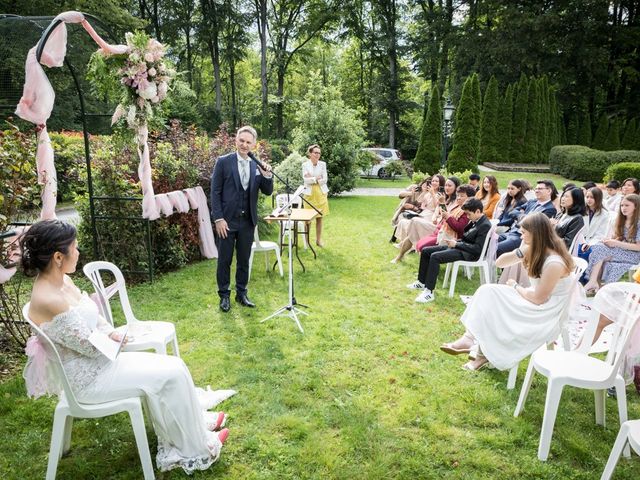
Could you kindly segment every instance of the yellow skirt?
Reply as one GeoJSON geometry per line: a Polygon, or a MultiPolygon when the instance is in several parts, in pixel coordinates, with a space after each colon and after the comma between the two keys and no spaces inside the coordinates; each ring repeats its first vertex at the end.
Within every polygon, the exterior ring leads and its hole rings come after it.
{"type": "MultiPolygon", "coordinates": [[[[305,195],[305,199],[309,201],[315,207],[325,216],[329,213],[329,208],[328,199],[326,194],[322,193],[321,189],[319,185],[316,184],[311,186],[312,190],[311,195],[305,195]]],[[[309,205],[305,203],[304,206],[305,208],[312,209],[309,205]]]]}

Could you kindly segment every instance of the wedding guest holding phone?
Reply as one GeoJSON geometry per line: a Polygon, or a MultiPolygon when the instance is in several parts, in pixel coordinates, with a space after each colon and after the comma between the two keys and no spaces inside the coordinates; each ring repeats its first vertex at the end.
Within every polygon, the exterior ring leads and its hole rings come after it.
{"type": "MultiPolygon", "coordinates": [[[[321,149],[319,145],[315,144],[308,147],[307,152],[308,160],[302,164],[302,168],[303,178],[305,187],[304,192],[305,198],[318,210],[322,213],[322,216],[318,215],[316,218],[316,245],[321,248],[325,245],[322,241],[322,236],[323,218],[329,214],[328,194],[326,162],[320,160],[321,153],[321,149]]],[[[313,208],[305,202],[304,208],[313,208]]]]}
{"type": "MultiPolygon", "coordinates": [[[[218,458],[223,444],[228,435],[228,429],[216,432],[224,422],[224,413],[205,412],[200,405],[190,371],[179,357],[146,352],[122,352],[112,361],[102,354],[88,339],[96,330],[113,341],[121,342],[120,334],[99,314],[99,308],[86,293],[80,291],[68,275],[75,272],[79,254],[77,244],[75,227],[58,220],[44,220],[34,224],[21,238],[22,264],[25,274],[35,277],[30,301],[29,316],[56,346],[71,387],[80,402],[90,404],[120,400],[134,396],[144,398],[158,441],[157,465],[161,472],[181,467],[188,474],[209,468],[218,458]]],[[[58,384],[46,364],[30,357],[24,372],[28,392],[35,396],[60,393],[58,384]]],[[[39,342],[38,337],[32,337],[29,341],[39,342]]]]}

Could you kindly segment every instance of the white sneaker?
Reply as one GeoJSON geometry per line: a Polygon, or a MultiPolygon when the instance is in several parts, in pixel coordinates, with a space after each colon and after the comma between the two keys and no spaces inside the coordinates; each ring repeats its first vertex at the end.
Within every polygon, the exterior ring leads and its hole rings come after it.
{"type": "Polygon", "coordinates": [[[425,287],[425,285],[419,281],[417,280],[412,283],[405,286],[409,289],[415,289],[413,290],[420,289],[424,289],[425,287]]]}
{"type": "Polygon", "coordinates": [[[430,290],[426,289],[416,297],[415,302],[420,303],[428,303],[434,300],[435,298],[434,294],[430,290]]]}

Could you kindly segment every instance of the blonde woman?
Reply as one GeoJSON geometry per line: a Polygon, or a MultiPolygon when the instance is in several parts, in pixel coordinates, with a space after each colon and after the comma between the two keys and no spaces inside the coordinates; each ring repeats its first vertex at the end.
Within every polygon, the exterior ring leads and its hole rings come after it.
{"type": "MultiPolygon", "coordinates": [[[[314,144],[308,147],[307,152],[308,159],[302,166],[302,170],[305,188],[303,192],[309,202],[323,214],[316,217],[316,244],[320,247],[324,246],[321,238],[322,232],[322,223],[323,217],[329,213],[328,195],[326,162],[320,160],[321,152],[320,145],[314,144]]],[[[312,207],[305,203],[305,208],[310,208],[312,207]]]]}

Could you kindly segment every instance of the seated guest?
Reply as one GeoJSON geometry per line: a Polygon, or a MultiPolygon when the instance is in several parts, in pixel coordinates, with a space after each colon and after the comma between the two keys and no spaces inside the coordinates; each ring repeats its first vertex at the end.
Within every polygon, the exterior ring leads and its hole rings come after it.
{"type": "Polygon", "coordinates": [[[469,175],[469,185],[471,185],[477,193],[479,191],[480,187],[479,183],[481,179],[480,175],[476,173],[473,173],[469,175]]]}
{"type": "Polygon", "coordinates": [[[456,240],[462,237],[465,228],[469,221],[466,212],[461,208],[468,198],[474,198],[474,188],[470,185],[466,184],[459,186],[456,190],[456,199],[455,206],[452,210],[443,211],[443,217],[436,229],[432,234],[422,238],[417,242],[415,247],[417,252],[421,252],[424,247],[437,245],[446,245],[446,240],[456,240]]]}
{"type": "Polygon", "coordinates": [[[444,215],[452,210],[457,206],[456,199],[456,189],[461,181],[456,177],[450,177],[444,184],[444,193],[438,193],[437,198],[437,206],[430,219],[426,217],[413,217],[410,222],[404,222],[400,223],[404,226],[403,236],[399,246],[400,252],[390,263],[396,263],[401,262],[405,254],[413,248],[419,239],[434,232],[444,215]]]}
{"type": "Polygon", "coordinates": [[[591,246],[602,241],[608,232],[609,224],[609,212],[603,207],[603,194],[600,188],[595,187],[588,190],[585,199],[587,209],[587,213],[584,217],[586,228],[583,232],[584,239],[584,243],[579,246],[578,253],[579,257],[587,260],[591,251],[591,246]]]}
{"type": "Polygon", "coordinates": [[[483,205],[483,211],[489,220],[493,218],[494,211],[500,199],[500,195],[498,187],[498,183],[496,177],[492,175],[484,176],[482,187],[477,191],[476,197],[482,201],[483,205]]]}
{"type": "Polygon", "coordinates": [[[619,181],[613,180],[608,182],[606,186],[607,193],[607,197],[604,203],[604,207],[610,212],[614,212],[616,215],[623,195],[621,194],[619,181]]]}
{"type": "Polygon", "coordinates": [[[446,246],[434,246],[426,247],[421,250],[420,263],[417,281],[407,286],[411,289],[423,289],[415,301],[421,303],[426,303],[434,300],[434,291],[439,271],[440,265],[461,260],[475,261],[479,258],[487,235],[491,227],[491,223],[483,212],[483,206],[481,200],[474,198],[470,198],[462,205],[462,209],[466,212],[469,222],[466,226],[460,240],[446,239],[446,246]]]}
{"type": "MultiPolygon", "coordinates": [[[[157,466],[162,471],[181,468],[188,474],[209,468],[218,458],[228,431],[214,432],[224,421],[224,414],[220,413],[211,418],[201,408],[190,372],[182,360],[178,357],[145,352],[121,352],[113,362],[102,354],[89,340],[90,335],[101,335],[105,341],[121,342],[122,336],[100,315],[97,305],[84,293],[79,290],[68,275],[75,271],[79,255],[77,248],[76,231],[73,226],[57,220],[45,220],[34,224],[21,238],[22,262],[25,273],[36,277],[33,286],[29,311],[29,316],[56,346],[71,387],[80,402],[89,404],[114,401],[132,397],[143,397],[158,438],[157,466]]],[[[29,393],[35,395],[60,393],[58,383],[50,375],[50,369],[34,355],[27,364],[24,375],[29,393]]],[[[36,343],[44,341],[32,336],[36,343]]]]}
{"type": "Polygon", "coordinates": [[[622,182],[621,191],[623,197],[630,194],[636,194],[636,195],[640,194],[640,181],[635,178],[627,178],[622,182]]]}
{"type": "Polygon", "coordinates": [[[557,211],[552,202],[557,198],[557,190],[554,184],[549,180],[539,180],[534,191],[536,198],[529,201],[516,209],[514,216],[517,218],[508,231],[500,235],[497,250],[498,257],[504,253],[514,250],[521,242],[520,222],[529,214],[537,212],[541,212],[550,218],[555,216],[557,211]]]}
{"type": "Polygon", "coordinates": [[[586,206],[582,189],[578,188],[573,188],[563,192],[560,198],[560,212],[551,222],[554,227],[557,234],[565,243],[568,249],[569,249],[577,233],[583,228],[584,224],[583,214],[585,216],[586,206]]]}
{"type": "Polygon", "coordinates": [[[421,191],[422,189],[421,203],[417,212],[408,212],[399,217],[396,229],[392,237],[392,241],[396,238],[401,244],[407,236],[409,228],[413,222],[419,225],[429,232],[436,228],[432,220],[434,215],[439,212],[437,211],[438,203],[438,196],[444,191],[445,185],[445,178],[441,175],[437,174],[432,177],[430,183],[426,184],[422,184],[421,191]]]}
{"type": "Polygon", "coordinates": [[[494,212],[494,216],[498,217],[498,233],[502,233],[506,232],[516,219],[517,208],[521,206],[527,202],[525,194],[529,188],[528,183],[522,180],[516,179],[510,182],[507,188],[507,192],[499,205],[494,212]]]}
{"type": "Polygon", "coordinates": [[[583,184],[581,188],[583,192],[583,195],[586,195],[586,193],[589,189],[597,187],[597,185],[596,183],[592,181],[588,181],[583,184]]]}
{"type": "Polygon", "coordinates": [[[408,211],[418,214],[422,211],[422,204],[425,196],[428,192],[430,187],[431,177],[423,179],[418,185],[413,184],[408,187],[399,194],[401,201],[399,206],[392,218],[392,226],[396,226],[398,222],[398,219],[403,212],[408,211]]]}
{"type": "Polygon", "coordinates": [[[640,263],[640,196],[635,194],[628,194],[622,200],[612,232],[612,238],[606,239],[601,243],[592,246],[588,266],[585,272],[586,276],[589,280],[585,286],[586,292],[596,292],[602,283],[616,282],[628,272],[631,267],[640,263]]]}
{"type": "Polygon", "coordinates": [[[522,261],[528,272],[532,287],[525,288],[512,281],[508,285],[484,284],[476,291],[461,318],[467,330],[457,341],[444,344],[439,348],[445,352],[453,355],[470,353],[473,348],[477,348],[476,358],[462,366],[468,370],[478,370],[490,364],[501,370],[509,369],[538,349],[542,345],[557,338],[561,330],[558,317],[568,301],[575,282],[570,274],[574,264],[563,242],[556,234],[549,220],[543,213],[535,212],[522,221],[522,245],[514,251],[503,254],[495,263],[502,268],[522,261]]]}

